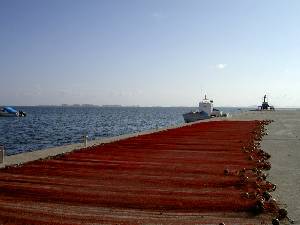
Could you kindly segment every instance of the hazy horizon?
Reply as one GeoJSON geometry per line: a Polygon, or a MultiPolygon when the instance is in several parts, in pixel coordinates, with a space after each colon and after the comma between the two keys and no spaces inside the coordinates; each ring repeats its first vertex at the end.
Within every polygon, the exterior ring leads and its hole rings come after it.
{"type": "Polygon", "coordinates": [[[277,107],[300,107],[300,66],[298,60],[300,53],[300,1],[259,0],[249,1],[230,0],[226,1],[219,0],[207,1],[190,0],[186,1],[177,0],[145,1],[130,0],[126,1],[116,0],[111,1],[53,0],[40,1],[36,0],[2,0],[0,4],[0,105],[51,105],[74,104],[159,106],[177,106],[196,107],[206,93],[209,99],[213,99],[216,106],[241,107],[256,106],[261,104],[263,95],[267,94],[270,105],[277,107]]]}
{"type": "MultiPolygon", "coordinates": [[[[192,108],[197,109],[198,105],[193,106],[189,106],[177,105],[179,106],[173,105],[165,105],[167,106],[153,105],[148,106],[142,105],[113,105],[115,104],[110,105],[82,104],[60,104],[54,105],[56,104],[50,105],[1,105],[0,103],[0,107],[2,106],[21,107],[81,107],[85,108],[86,107],[90,107],[115,108],[122,107],[127,108],[125,107],[136,108],[192,108]]],[[[255,105],[245,106],[226,106],[214,105],[214,108],[218,108],[223,109],[223,108],[252,109],[256,109],[259,107],[255,105]]],[[[275,109],[279,110],[290,109],[300,109],[300,107],[288,106],[284,107],[276,107],[275,109]]]]}

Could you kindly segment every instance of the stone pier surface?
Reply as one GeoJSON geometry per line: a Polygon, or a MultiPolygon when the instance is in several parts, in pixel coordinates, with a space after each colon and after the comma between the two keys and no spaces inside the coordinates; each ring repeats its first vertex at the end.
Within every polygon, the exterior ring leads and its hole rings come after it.
{"type": "Polygon", "coordinates": [[[244,197],[245,192],[254,193],[256,186],[256,178],[252,172],[246,172],[246,181],[236,174],[243,168],[250,169],[257,166],[256,161],[250,160],[246,153],[240,150],[254,139],[253,134],[258,125],[257,120],[275,120],[267,126],[269,135],[264,136],[261,144],[263,150],[271,154],[271,162],[272,166],[268,180],[277,184],[277,190],[271,194],[278,199],[279,206],[288,209],[289,216],[298,224],[300,212],[299,205],[300,143],[300,111],[283,110],[272,112],[245,112],[235,115],[231,118],[220,118],[210,121],[203,121],[166,130],[144,132],[140,135],[130,135],[104,140],[89,142],[90,148],[82,149],[82,145],[78,144],[7,157],[5,161],[7,165],[25,163],[24,165],[14,166],[0,169],[0,224],[221,224],[270,224],[274,214],[272,210],[257,214],[253,209],[256,204],[256,199],[244,197]]]}
{"type": "Polygon", "coordinates": [[[262,145],[262,149],[271,154],[271,158],[270,160],[272,167],[269,173],[270,175],[269,180],[278,185],[274,195],[282,205],[288,209],[288,215],[296,222],[293,224],[300,224],[300,149],[300,110],[278,110],[273,112],[269,111],[261,112],[246,112],[234,115],[234,119],[248,120],[259,119],[259,120],[266,119],[275,120],[271,124],[267,126],[268,131],[268,135],[263,137],[262,145]]]}

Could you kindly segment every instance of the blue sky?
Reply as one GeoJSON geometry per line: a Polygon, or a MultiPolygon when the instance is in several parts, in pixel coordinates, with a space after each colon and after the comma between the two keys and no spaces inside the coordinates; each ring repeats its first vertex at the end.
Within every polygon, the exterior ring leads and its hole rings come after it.
{"type": "Polygon", "coordinates": [[[268,94],[270,103],[278,107],[292,106],[300,107],[300,1],[252,0],[206,0],[135,0],[88,1],[70,0],[35,0],[0,0],[0,105],[28,105],[73,103],[138,105],[145,106],[196,106],[205,94],[214,99],[217,106],[246,106],[259,104],[264,94],[268,94]]]}

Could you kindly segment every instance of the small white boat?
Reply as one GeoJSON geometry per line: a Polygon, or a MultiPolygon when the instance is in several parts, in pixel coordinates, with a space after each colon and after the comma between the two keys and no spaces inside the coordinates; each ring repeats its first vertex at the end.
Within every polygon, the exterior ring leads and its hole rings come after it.
{"type": "Polygon", "coordinates": [[[200,120],[208,119],[212,117],[217,117],[226,116],[226,114],[223,114],[223,112],[217,109],[213,108],[213,100],[208,100],[205,94],[205,98],[199,103],[199,107],[198,111],[194,111],[187,113],[183,114],[184,121],[187,123],[192,122],[194,122],[200,120]]]}
{"type": "Polygon", "coordinates": [[[224,116],[223,112],[215,108],[214,107],[211,113],[211,117],[220,117],[224,116]]]}
{"type": "Polygon", "coordinates": [[[0,116],[3,117],[21,117],[26,116],[26,113],[22,111],[18,111],[15,109],[11,107],[2,107],[4,108],[0,108],[0,116]]]}

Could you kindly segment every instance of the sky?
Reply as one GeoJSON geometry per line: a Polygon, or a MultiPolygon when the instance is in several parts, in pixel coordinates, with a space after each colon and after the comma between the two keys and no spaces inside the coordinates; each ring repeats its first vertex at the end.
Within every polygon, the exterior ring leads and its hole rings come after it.
{"type": "Polygon", "coordinates": [[[251,106],[260,104],[264,93],[268,95],[269,103],[277,107],[300,107],[300,1],[295,0],[180,0],[27,0],[0,0],[0,105],[48,105],[71,104],[110,104],[152,106],[196,106],[205,94],[214,100],[216,106],[251,106]]]}

